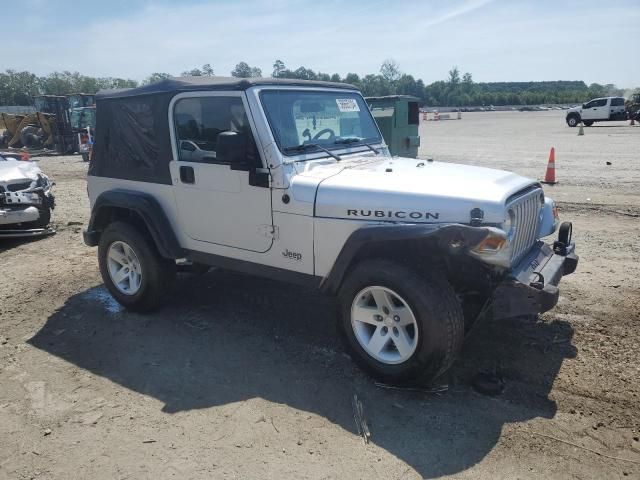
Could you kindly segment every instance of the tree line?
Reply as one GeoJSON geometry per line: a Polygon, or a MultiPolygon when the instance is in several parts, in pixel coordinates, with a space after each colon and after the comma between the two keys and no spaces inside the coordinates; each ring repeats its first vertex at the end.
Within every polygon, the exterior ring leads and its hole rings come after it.
{"type": "MultiPolygon", "coordinates": [[[[378,73],[362,75],[350,72],[345,76],[314,71],[303,66],[293,69],[288,68],[283,61],[278,59],[273,63],[271,76],[277,78],[330,81],[352,84],[360,89],[365,96],[412,95],[419,98],[422,104],[432,106],[530,105],[564,103],[581,103],[595,97],[622,95],[623,91],[612,84],[602,85],[594,83],[588,86],[582,81],[502,82],[476,83],[470,72],[462,73],[456,66],[450,70],[446,79],[426,85],[423,81],[403,72],[393,59],[385,60],[378,73]]],[[[150,84],[172,76],[168,73],[154,72],[141,82],[130,79],[110,77],[93,77],[70,71],[56,72],[41,77],[27,71],[7,70],[0,74],[0,105],[32,105],[34,95],[66,95],[72,93],[94,93],[102,89],[127,88],[150,84]]],[[[231,72],[232,76],[242,78],[263,77],[262,69],[240,61],[231,72]]],[[[215,76],[211,63],[182,72],[179,76],[215,76]]]]}

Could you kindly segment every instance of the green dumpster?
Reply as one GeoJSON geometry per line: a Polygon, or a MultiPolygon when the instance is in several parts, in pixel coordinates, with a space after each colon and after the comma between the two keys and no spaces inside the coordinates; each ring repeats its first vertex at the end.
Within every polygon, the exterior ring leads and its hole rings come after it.
{"type": "Polygon", "coordinates": [[[418,131],[419,125],[419,98],[407,95],[393,95],[395,96],[372,97],[365,97],[367,102],[392,155],[406,157],[417,158],[420,139],[418,131]]]}

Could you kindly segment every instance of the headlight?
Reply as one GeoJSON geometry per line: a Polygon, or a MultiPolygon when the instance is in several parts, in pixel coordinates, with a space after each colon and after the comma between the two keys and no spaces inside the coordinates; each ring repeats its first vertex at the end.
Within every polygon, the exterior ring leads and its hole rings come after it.
{"type": "Polygon", "coordinates": [[[509,239],[506,232],[496,228],[489,227],[487,234],[478,244],[469,250],[470,255],[488,264],[494,265],[506,268],[510,266],[511,258],[511,247],[509,243],[509,239]]]}
{"type": "Polygon", "coordinates": [[[493,254],[503,249],[508,243],[508,239],[506,233],[498,229],[491,229],[485,238],[472,249],[472,251],[478,254],[493,254]]]}
{"type": "Polygon", "coordinates": [[[515,213],[513,209],[509,209],[507,213],[506,218],[503,224],[502,223],[502,228],[506,234],[508,239],[512,238],[515,231],[515,213]]]}

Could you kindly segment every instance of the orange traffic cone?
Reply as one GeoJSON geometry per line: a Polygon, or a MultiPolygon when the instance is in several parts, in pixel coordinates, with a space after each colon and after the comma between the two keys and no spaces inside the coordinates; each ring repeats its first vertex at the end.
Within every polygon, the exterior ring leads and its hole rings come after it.
{"type": "Polygon", "coordinates": [[[30,156],[29,152],[25,149],[23,149],[21,153],[21,160],[24,161],[30,161],[30,156]]]}
{"type": "Polygon", "coordinates": [[[556,184],[555,173],[555,150],[553,146],[550,151],[548,163],[544,181],[541,183],[550,184],[556,184]]]}

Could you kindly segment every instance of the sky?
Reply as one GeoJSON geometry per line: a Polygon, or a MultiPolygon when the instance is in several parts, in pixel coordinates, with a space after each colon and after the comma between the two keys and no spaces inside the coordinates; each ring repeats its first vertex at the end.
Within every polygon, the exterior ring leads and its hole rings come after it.
{"type": "Polygon", "coordinates": [[[429,83],[446,78],[452,66],[471,73],[475,82],[506,81],[581,80],[587,83],[612,83],[623,88],[640,87],[640,0],[576,0],[564,1],[453,0],[383,1],[378,0],[322,1],[291,0],[100,0],[24,0],[3,6],[3,47],[0,56],[0,69],[28,70],[40,75],[66,70],[94,76],[111,76],[141,80],[154,71],[174,74],[210,63],[216,74],[228,76],[235,65],[242,60],[270,75],[274,61],[279,58],[291,69],[302,66],[327,73],[377,73],[384,59],[395,59],[402,71],[429,83]]]}

